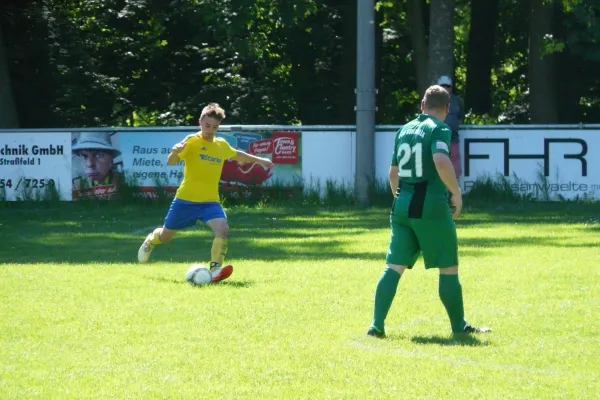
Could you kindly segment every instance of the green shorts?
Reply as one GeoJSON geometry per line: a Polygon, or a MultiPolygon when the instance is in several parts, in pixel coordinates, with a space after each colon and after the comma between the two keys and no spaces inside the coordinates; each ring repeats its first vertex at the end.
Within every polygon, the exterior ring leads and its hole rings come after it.
{"type": "Polygon", "coordinates": [[[386,259],[387,264],[399,265],[408,267],[409,269],[413,267],[422,252],[425,268],[445,268],[458,266],[458,251],[456,227],[451,215],[449,213],[447,218],[427,219],[416,219],[399,216],[391,216],[391,239],[386,259]]]}

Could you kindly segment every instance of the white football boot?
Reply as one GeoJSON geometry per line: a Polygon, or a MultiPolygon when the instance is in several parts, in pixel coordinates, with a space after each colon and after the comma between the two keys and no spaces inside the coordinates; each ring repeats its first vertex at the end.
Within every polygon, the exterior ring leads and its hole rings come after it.
{"type": "Polygon", "coordinates": [[[138,251],[138,262],[141,263],[147,263],[150,258],[151,253],[154,247],[154,245],[150,243],[150,241],[153,237],[153,232],[151,232],[146,238],[140,247],[138,251]]]}

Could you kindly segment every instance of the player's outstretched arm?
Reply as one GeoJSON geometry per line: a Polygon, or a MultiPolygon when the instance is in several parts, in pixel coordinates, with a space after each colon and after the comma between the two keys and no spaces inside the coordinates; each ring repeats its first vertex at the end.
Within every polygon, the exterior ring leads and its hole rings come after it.
{"type": "Polygon", "coordinates": [[[389,181],[391,190],[394,197],[396,197],[399,183],[399,167],[397,166],[390,166],[389,173],[389,181]]]}
{"type": "Polygon", "coordinates": [[[440,153],[435,153],[433,156],[433,160],[437,171],[441,179],[452,194],[452,202],[455,208],[454,218],[458,217],[462,208],[462,195],[451,160],[446,154],[440,153]]]}
{"type": "Polygon", "coordinates": [[[243,163],[248,162],[252,162],[257,163],[269,169],[274,167],[272,161],[267,158],[258,157],[247,153],[241,150],[237,150],[234,159],[243,163]]]}
{"type": "Polygon", "coordinates": [[[185,148],[186,147],[186,143],[184,142],[180,142],[173,146],[172,151],[168,156],[167,165],[171,166],[175,166],[176,165],[181,161],[179,155],[185,148]]]}

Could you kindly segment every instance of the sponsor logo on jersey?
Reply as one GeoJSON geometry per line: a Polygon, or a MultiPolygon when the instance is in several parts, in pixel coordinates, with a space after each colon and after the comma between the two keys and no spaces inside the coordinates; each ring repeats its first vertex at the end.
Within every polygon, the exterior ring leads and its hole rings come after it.
{"type": "Polygon", "coordinates": [[[200,154],[200,158],[203,162],[204,161],[212,163],[221,164],[223,160],[221,158],[209,156],[208,155],[200,154]]]}

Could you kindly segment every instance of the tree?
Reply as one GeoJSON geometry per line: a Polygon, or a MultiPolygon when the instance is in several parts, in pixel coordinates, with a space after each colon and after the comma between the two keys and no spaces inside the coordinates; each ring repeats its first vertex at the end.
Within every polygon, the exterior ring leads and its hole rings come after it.
{"type": "Polygon", "coordinates": [[[556,123],[558,118],[556,82],[554,69],[555,57],[552,50],[546,47],[547,40],[552,38],[554,15],[553,5],[544,0],[531,0],[530,30],[529,43],[529,79],[530,121],[537,124],[548,123],[556,123]]]}
{"type": "Polygon", "coordinates": [[[335,31],[341,39],[339,50],[333,54],[332,67],[334,71],[339,71],[339,82],[337,82],[338,88],[335,92],[332,113],[328,121],[319,121],[324,124],[338,124],[349,125],[354,124],[356,120],[354,108],[356,101],[356,97],[355,93],[356,83],[357,35],[357,0],[327,0],[328,6],[333,8],[339,16],[335,25],[335,31]]]}
{"type": "Polygon", "coordinates": [[[19,127],[16,109],[12,91],[11,81],[9,71],[6,54],[2,31],[2,27],[0,22],[0,129],[18,128],[19,127]]]}
{"type": "Polygon", "coordinates": [[[600,66],[600,52],[598,44],[600,40],[600,5],[597,1],[570,0],[557,3],[558,20],[562,23],[557,25],[557,34],[553,48],[561,53],[556,54],[558,61],[557,67],[560,72],[560,78],[556,80],[557,85],[560,122],[576,123],[581,122],[596,123],[600,118],[600,110],[598,106],[599,97],[596,89],[600,83],[600,78],[597,73],[600,66]]]}
{"type": "Polygon", "coordinates": [[[455,0],[430,0],[430,7],[429,51],[429,66],[428,85],[435,83],[440,76],[445,75],[452,77],[454,76],[454,26],[455,4],[455,0]]]}
{"type": "MultiPolygon", "coordinates": [[[[218,101],[228,110],[228,124],[353,124],[356,76],[356,0],[126,0],[3,0],[0,5],[0,21],[4,42],[0,49],[0,97],[12,88],[17,117],[22,128],[106,126],[180,125],[195,124],[203,103],[218,101]]],[[[378,124],[399,124],[414,116],[423,91],[441,75],[452,75],[461,91],[466,87],[465,105],[475,111],[468,123],[587,122],[600,120],[599,70],[600,4],[597,0],[381,0],[377,2],[376,77],[378,88],[378,124]]],[[[5,107],[0,118],[12,115],[5,107]]]]}
{"type": "Polygon", "coordinates": [[[423,96],[424,92],[430,84],[429,71],[429,59],[427,39],[427,24],[425,24],[424,10],[426,6],[425,0],[408,0],[406,11],[410,32],[411,42],[414,55],[413,57],[419,96],[423,96]]]}
{"type": "Polygon", "coordinates": [[[494,64],[494,54],[495,34],[497,26],[499,0],[472,0],[471,5],[471,22],[468,41],[465,108],[476,114],[489,114],[492,110],[492,72],[494,64]]]}

